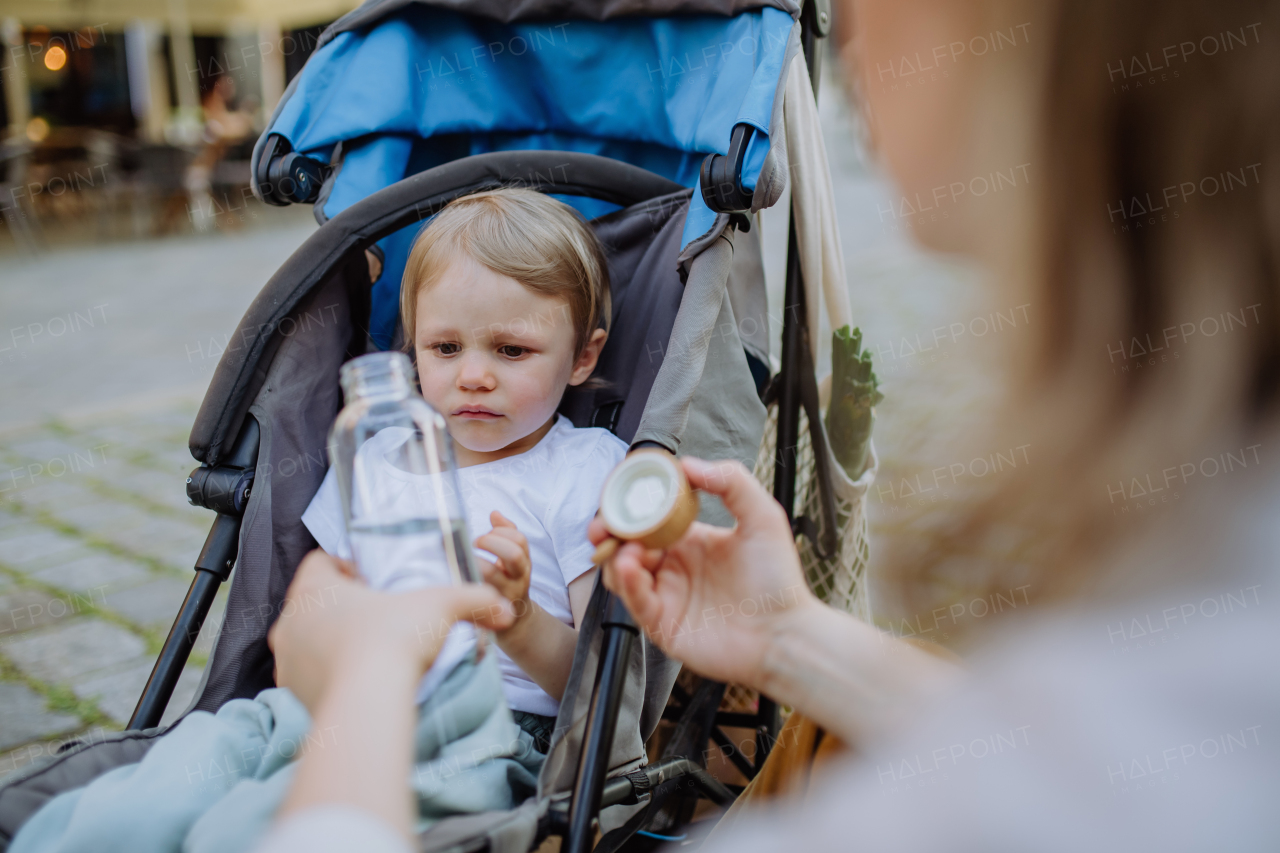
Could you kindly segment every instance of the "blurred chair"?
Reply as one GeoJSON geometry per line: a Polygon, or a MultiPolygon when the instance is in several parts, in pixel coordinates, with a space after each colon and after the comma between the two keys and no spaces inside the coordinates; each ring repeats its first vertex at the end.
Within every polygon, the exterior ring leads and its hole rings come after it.
{"type": "Polygon", "coordinates": [[[27,195],[26,179],[28,162],[33,146],[22,138],[13,138],[0,143],[0,209],[3,213],[4,220],[18,247],[24,251],[33,253],[39,250],[43,242],[39,221],[27,195]]]}
{"type": "Polygon", "coordinates": [[[138,147],[134,183],[139,203],[135,208],[135,214],[148,214],[144,230],[153,235],[185,231],[183,221],[191,222],[191,202],[186,185],[186,175],[193,158],[193,153],[185,149],[165,144],[145,144],[138,147]]]}

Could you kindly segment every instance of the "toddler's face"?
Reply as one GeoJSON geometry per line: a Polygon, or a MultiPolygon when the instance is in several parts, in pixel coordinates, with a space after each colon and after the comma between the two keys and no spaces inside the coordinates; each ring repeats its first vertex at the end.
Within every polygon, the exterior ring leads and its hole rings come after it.
{"type": "MultiPolygon", "coordinates": [[[[570,308],[566,300],[538,294],[513,279],[497,273],[465,256],[457,257],[434,284],[419,291],[417,300],[415,351],[424,399],[445,416],[454,441],[478,455],[500,451],[535,433],[550,422],[567,385],[584,382],[594,368],[604,332],[597,332],[598,343],[587,348],[580,358],[574,359],[575,337],[570,308]]],[[[484,461],[483,457],[460,461],[463,465],[484,461]]]]}

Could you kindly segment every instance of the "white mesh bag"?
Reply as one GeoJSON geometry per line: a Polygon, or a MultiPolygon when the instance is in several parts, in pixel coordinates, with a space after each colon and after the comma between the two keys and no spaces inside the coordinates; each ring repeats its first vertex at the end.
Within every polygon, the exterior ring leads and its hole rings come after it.
{"type": "MultiPolygon", "coordinates": [[[[870,622],[871,618],[866,582],[866,573],[869,557],[866,497],[876,473],[878,464],[873,445],[869,453],[867,467],[857,480],[851,479],[835,458],[828,445],[825,449],[831,473],[833,497],[836,505],[836,539],[833,551],[824,557],[807,535],[797,535],[797,546],[809,586],[816,596],[828,604],[870,622]]],[[[811,519],[814,524],[815,539],[820,543],[824,539],[826,521],[821,504],[821,491],[807,415],[802,407],[800,415],[797,455],[795,516],[811,519]]],[[[754,471],[757,480],[771,490],[773,485],[776,438],[777,405],[769,407],[769,415],[754,471]]]]}

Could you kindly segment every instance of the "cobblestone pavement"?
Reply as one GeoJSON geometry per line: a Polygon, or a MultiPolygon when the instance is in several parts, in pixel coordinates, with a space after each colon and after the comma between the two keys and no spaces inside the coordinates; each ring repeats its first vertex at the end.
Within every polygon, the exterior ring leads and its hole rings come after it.
{"type": "MultiPolygon", "coordinates": [[[[203,542],[212,514],[185,504],[182,491],[184,477],[193,464],[183,445],[195,408],[189,401],[179,401],[139,416],[131,412],[81,425],[53,419],[40,427],[9,434],[0,443],[0,680],[0,775],[56,749],[64,739],[122,727],[130,715],[191,579],[190,567],[203,542]]],[[[220,621],[222,595],[180,680],[166,717],[171,720],[190,703],[211,647],[212,629],[220,621]]]]}
{"type": "MultiPolygon", "coordinates": [[[[185,445],[198,405],[228,335],[259,288],[315,226],[308,215],[279,218],[255,228],[204,236],[55,250],[35,258],[0,257],[0,296],[4,333],[0,340],[0,555],[0,778],[53,751],[69,739],[93,737],[125,726],[191,581],[193,566],[214,514],[186,504],[184,482],[195,463],[185,445]]],[[[185,710],[196,692],[222,613],[226,587],[217,599],[165,715],[166,723],[185,710]]]]}
{"type": "MultiPolygon", "coordinates": [[[[222,346],[256,291],[315,226],[307,218],[268,212],[236,233],[56,250],[36,258],[0,257],[0,329],[22,328],[24,336],[0,331],[0,708],[0,777],[56,750],[65,740],[120,728],[126,723],[183,596],[213,515],[186,505],[182,481],[194,464],[186,448],[187,433],[222,346]]],[[[820,103],[835,186],[854,316],[865,332],[888,396],[877,415],[876,441],[881,460],[881,483],[893,483],[917,467],[923,445],[985,405],[974,336],[946,339],[925,351],[931,332],[1003,307],[980,306],[973,273],[925,256],[909,243],[910,223],[892,214],[891,194],[856,144],[849,118],[829,80],[820,103]]],[[[783,203],[763,223],[772,315],[780,319],[786,235],[783,203]]],[[[198,684],[221,612],[221,596],[171,701],[167,720],[185,708],[198,684]]],[[[907,500],[893,490],[872,502],[873,531],[891,529],[907,500]]]]}

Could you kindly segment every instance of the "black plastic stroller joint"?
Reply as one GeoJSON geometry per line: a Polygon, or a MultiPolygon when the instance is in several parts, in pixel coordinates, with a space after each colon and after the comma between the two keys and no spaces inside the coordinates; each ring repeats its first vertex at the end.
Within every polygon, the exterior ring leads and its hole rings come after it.
{"type": "Polygon", "coordinates": [[[186,482],[190,503],[215,510],[218,514],[194,566],[195,576],[127,727],[133,731],[158,726],[220,586],[228,579],[237,558],[242,515],[249,498],[259,450],[260,428],[253,416],[246,416],[235,445],[221,465],[195,469],[186,482]]]}
{"type": "Polygon", "coordinates": [[[186,489],[189,503],[223,514],[238,516],[242,514],[251,492],[254,470],[221,466],[213,467],[201,466],[192,471],[186,482],[186,489]]]}
{"type": "Polygon", "coordinates": [[[636,804],[640,798],[667,781],[684,781],[717,805],[728,806],[734,802],[735,796],[731,790],[693,761],[684,757],[662,759],[632,772],[609,780],[604,786],[601,801],[602,807],[620,804],[636,804]]]}
{"type": "Polygon", "coordinates": [[[293,151],[288,141],[280,134],[270,134],[260,156],[253,163],[253,181],[264,202],[277,206],[285,206],[295,203],[314,203],[319,197],[321,187],[331,169],[328,165],[312,158],[293,151]]]}
{"type": "Polygon", "coordinates": [[[733,129],[729,149],[726,155],[711,154],[704,159],[700,171],[700,188],[704,201],[711,210],[722,213],[737,213],[750,209],[754,193],[741,185],[743,164],[749,144],[755,132],[755,128],[747,124],[736,124],[733,129]]]}

